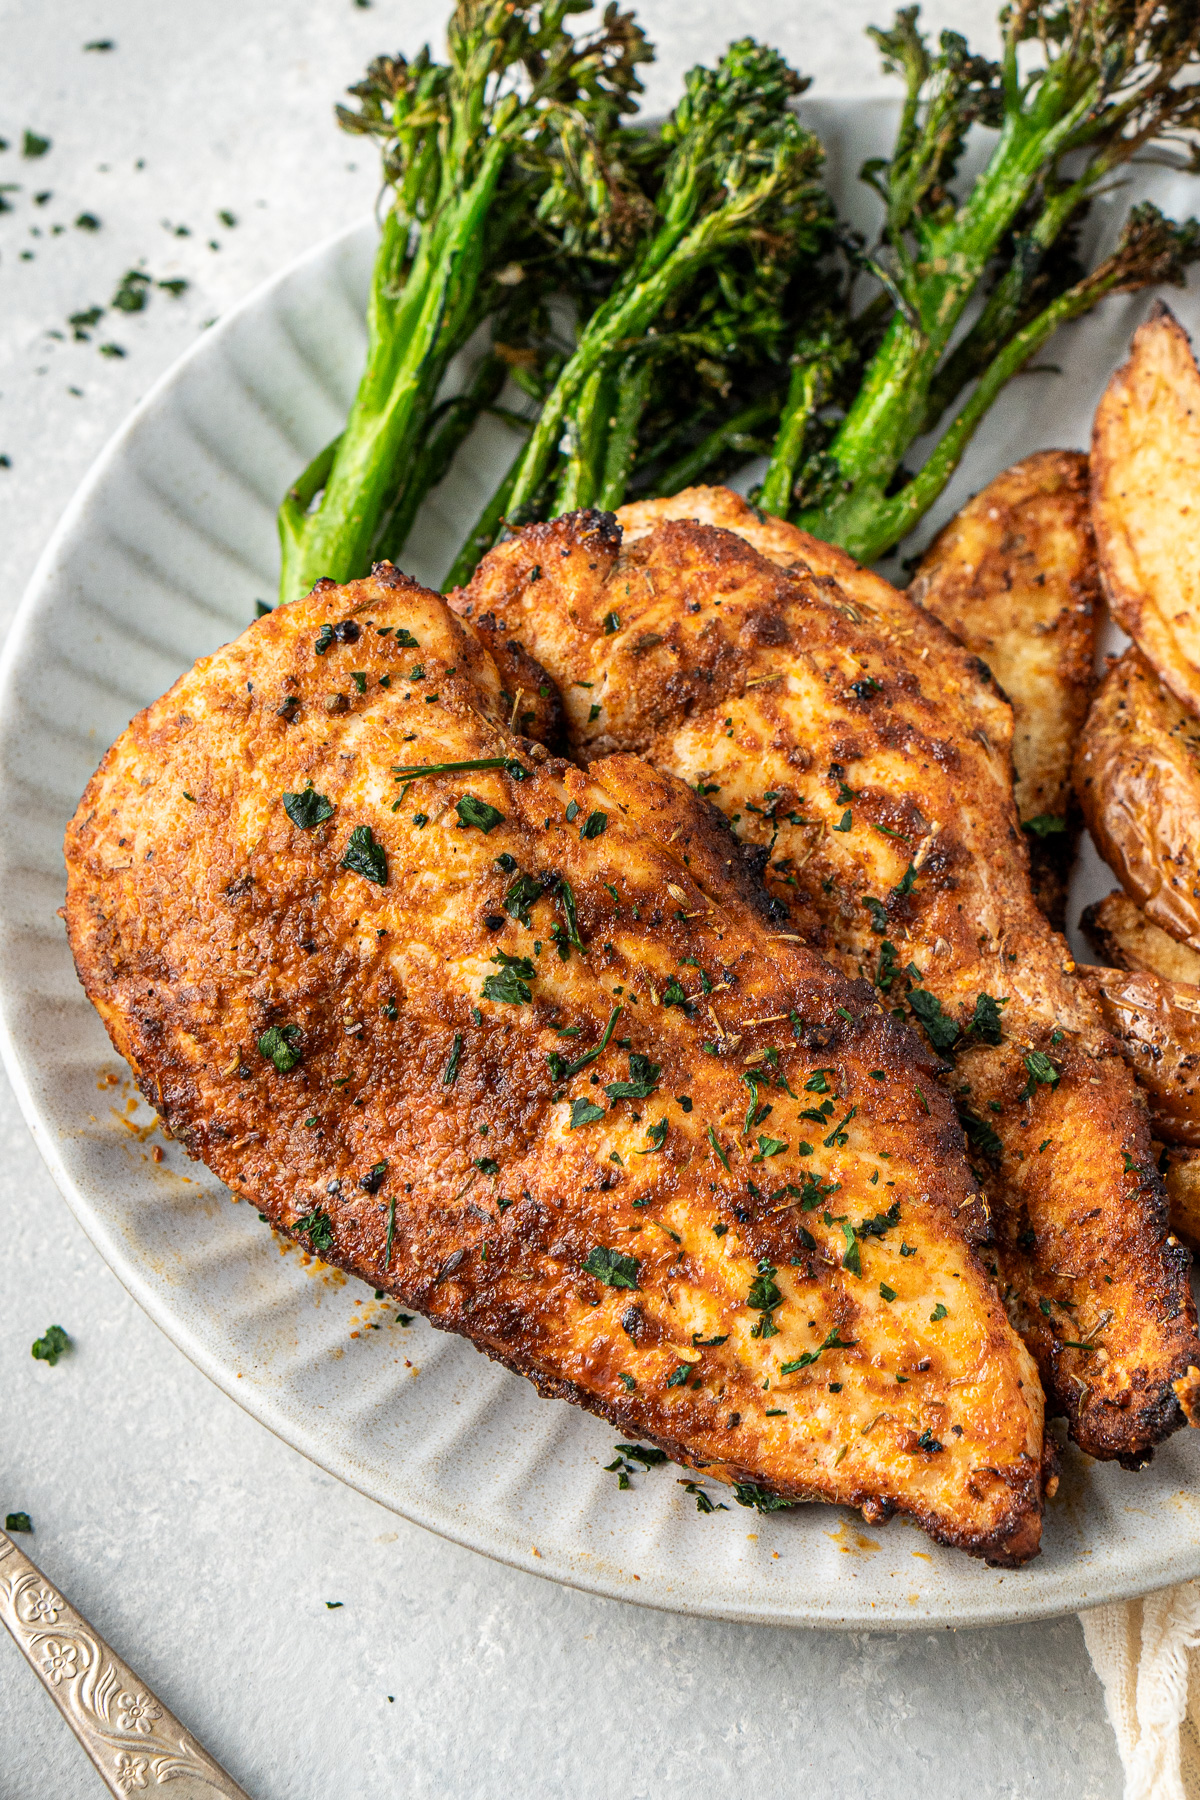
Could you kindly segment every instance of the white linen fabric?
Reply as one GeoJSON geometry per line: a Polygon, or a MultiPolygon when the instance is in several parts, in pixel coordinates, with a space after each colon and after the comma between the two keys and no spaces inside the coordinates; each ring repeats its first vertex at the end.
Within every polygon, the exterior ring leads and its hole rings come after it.
{"type": "Polygon", "coordinates": [[[1079,1615],[1086,1645],[1103,1687],[1107,1712],[1114,1731],[1125,1773],[1125,1800],[1200,1800],[1200,1594],[1200,1583],[1190,1582],[1131,1601],[1103,1606],[1079,1615]]]}

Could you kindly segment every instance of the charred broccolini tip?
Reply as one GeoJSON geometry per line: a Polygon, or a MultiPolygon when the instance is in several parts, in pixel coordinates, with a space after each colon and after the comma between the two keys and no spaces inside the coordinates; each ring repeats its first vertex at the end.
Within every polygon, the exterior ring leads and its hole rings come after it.
{"type": "Polygon", "coordinates": [[[493,362],[455,405],[435,410],[435,398],[451,358],[507,296],[506,282],[526,276],[521,257],[547,243],[538,208],[551,188],[554,143],[584,133],[601,146],[636,103],[639,64],[652,55],[636,23],[611,3],[594,33],[576,38],[566,26],[571,15],[589,9],[585,0],[461,0],[448,27],[448,62],[436,63],[426,48],[414,60],[378,58],[353,90],[359,108],[338,110],[343,127],[380,140],[388,199],[369,297],[367,365],[344,430],[305,470],[283,502],[278,516],[283,556],[281,600],[305,593],[322,575],[340,579],[361,573],[383,548],[395,549],[427,488],[437,480],[476,416],[497,392],[505,370],[493,362]]]}
{"type": "MultiPolygon", "coordinates": [[[[512,466],[464,547],[449,580],[463,582],[507,522],[589,505],[619,505],[635,461],[640,427],[672,355],[732,357],[736,347],[778,314],[782,291],[778,276],[823,249],[831,214],[819,183],[822,149],[789,106],[806,84],[776,52],[745,39],[732,45],[714,69],[694,68],[686,78],[685,94],[660,134],[666,159],[652,204],[632,208],[637,247],[606,299],[588,317],[512,466]],[[708,297],[694,290],[701,274],[708,285],[708,297]]],[[[712,428],[735,436],[761,422],[760,410],[743,402],[712,428]]],[[[694,411],[696,383],[684,377],[683,396],[694,411]]],[[[660,450],[669,443],[671,421],[659,420],[660,450]]]]}
{"type": "Polygon", "coordinates": [[[1004,48],[997,64],[973,54],[959,33],[943,32],[936,53],[919,30],[917,6],[898,11],[891,29],[872,31],[888,68],[904,77],[906,94],[892,156],[867,163],[862,173],[886,206],[879,250],[861,261],[882,282],[886,325],[879,339],[880,300],[853,320],[845,303],[824,332],[805,327],[795,349],[790,387],[760,500],[763,505],[870,562],[910,531],[945,485],[994,397],[1062,322],[1084,314],[1106,294],[1163,282],[1182,284],[1186,265],[1200,257],[1200,228],[1194,219],[1177,226],[1147,202],[1132,209],[1115,250],[1088,274],[1074,260],[1074,238],[1091,198],[1128,161],[1181,144],[1186,168],[1200,169],[1200,152],[1188,136],[1200,122],[1200,7],[1195,0],[1020,0],[1001,15],[1004,48]],[[985,168],[961,202],[951,190],[970,126],[993,126],[999,136],[985,168]],[[915,477],[902,470],[903,456],[916,438],[934,429],[972,381],[974,385],[915,477]],[[974,296],[984,298],[978,318],[952,350],[951,342],[974,296]]]}

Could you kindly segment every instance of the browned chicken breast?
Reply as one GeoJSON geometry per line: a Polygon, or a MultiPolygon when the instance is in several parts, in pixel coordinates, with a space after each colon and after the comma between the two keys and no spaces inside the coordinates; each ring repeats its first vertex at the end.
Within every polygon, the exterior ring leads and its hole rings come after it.
{"type": "Polygon", "coordinates": [[[487,650],[441,601],[382,564],[372,578],[289,604],[195,668],[135,721],[105,758],[67,835],[69,933],[82,980],[147,1096],[179,1138],[278,1227],[534,1380],[542,1393],[575,1400],[735,1488],[746,1505],[777,1496],[845,1502],[878,1519],[903,1510],[943,1541],[1006,1564],[1037,1552],[1043,1445],[1039,1378],[971,1248],[984,1214],[953,1110],[918,1037],[787,933],[713,811],[675,779],[619,756],[591,777],[505,728],[517,705],[487,650]]]}
{"type": "Polygon", "coordinates": [[[1200,1360],[1185,1248],[1168,1235],[1165,1194],[1154,1164],[1145,1105],[1065,947],[1035,906],[1012,792],[1011,711],[982,666],[926,612],[843,555],[776,520],[764,520],[729,490],[693,489],[669,501],[527,527],[490,554],[454,604],[489,637],[516,636],[560,681],[572,747],[604,779],[603,755],[635,750],[716,802],[738,837],[761,846],[772,891],[789,905],[797,936],[840,960],[847,973],[872,981],[887,1006],[919,1021],[955,1066],[949,1080],[992,1206],[996,1244],[990,1263],[1056,1406],[1085,1450],[1135,1464],[1185,1419],[1175,1387],[1200,1360]]]}

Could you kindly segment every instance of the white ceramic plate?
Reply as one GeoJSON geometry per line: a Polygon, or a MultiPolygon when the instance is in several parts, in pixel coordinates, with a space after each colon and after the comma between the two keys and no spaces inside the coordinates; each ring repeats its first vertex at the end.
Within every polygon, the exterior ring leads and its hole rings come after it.
{"type": "MultiPolygon", "coordinates": [[[[602,1466],[613,1457],[613,1431],[495,1367],[464,1341],[396,1322],[395,1310],[280,1246],[245,1204],[234,1211],[222,1186],[170,1144],[161,1165],[131,1126],[153,1124],[144,1107],[125,1113],[132,1090],[76,980],[60,922],[62,830],[105,747],[190,664],[241,631],[276,583],[275,506],[286,485],[340,426],[360,369],[373,228],[365,223],[324,245],[264,287],[200,341],[141,403],[84,483],[41,562],[0,665],[0,775],[6,800],[0,832],[0,1012],[7,1065],[35,1138],[70,1205],[110,1266],[160,1326],[212,1379],[286,1441],[394,1511],[500,1560],[607,1595],[724,1618],[839,1626],[989,1623],[1056,1614],[1200,1574],[1200,1440],[1179,1434],[1136,1476],[1068,1454],[1061,1498],[1050,1508],[1043,1555],[1025,1571],[1004,1574],[932,1545],[903,1523],[865,1532],[856,1516],[814,1506],[762,1518],[737,1506],[701,1517],[670,1466],[646,1473],[623,1493],[602,1466]]],[[[1118,301],[1053,345],[1062,374],[1023,377],[1001,401],[938,517],[1007,463],[1041,446],[1086,444],[1092,407],[1146,301],[1118,301]]],[[[420,519],[406,568],[436,584],[508,440],[490,424],[420,519]]],[[[846,103],[811,109],[829,145],[835,186],[862,213],[853,171],[889,129],[892,109],[846,103]]],[[[1112,884],[1096,864],[1079,876],[1074,910],[1112,884]]],[[[1187,183],[1161,175],[1164,204],[1187,207],[1187,183]]],[[[1200,327],[1200,307],[1186,294],[1178,307],[1186,323],[1200,327]]]]}

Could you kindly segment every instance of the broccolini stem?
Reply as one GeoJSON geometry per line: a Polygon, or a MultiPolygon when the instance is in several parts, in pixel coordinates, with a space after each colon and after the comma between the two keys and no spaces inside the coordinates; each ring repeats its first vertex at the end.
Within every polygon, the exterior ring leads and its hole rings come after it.
{"type": "Polygon", "coordinates": [[[794,483],[803,453],[807,427],[817,407],[822,403],[827,383],[825,370],[819,360],[803,359],[793,367],[779,430],[757,502],[767,512],[786,517],[791,506],[794,483]]]}
{"type": "Polygon", "coordinates": [[[617,392],[615,409],[609,423],[600,490],[593,502],[601,511],[613,511],[622,504],[636,452],[638,433],[650,390],[653,370],[650,357],[644,355],[627,357],[615,377],[617,392]]]}
{"type": "Polygon", "coordinates": [[[508,470],[490,498],[463,544],[443,584],[444,592],[466,585],[482,557],[495,542],[503,523],[524,453],[523,445],[518,447],[508,470]]]}
{"type": "Polygon", "coordinates": [[[760,453],[763,447],[760,441],[752,436],[757,427],[768,424],[778,417],[779,399],[777,395],[750,403],[710,432],[692,449],[654,478],[653,489],[668,498],[692,484],[732,449],[746,456],[760,453]]]}
{"type": "Polygon", "coordinates": [[[422,501],[444,478],[456,453],[483,412],[498,398],[509,372],[502,358],[490,352],[480,363],[464,392],[443,404],[439,428],[428,433],[389,513],[380,524],[373,554],[379,558],[394,561],[400,556],[422,501]]]}
{"type": "Polygon", "coordinates": [[[895,496],[866,510],[847,515],[848,530],[838,541],[860,561],[873,562],[911,530],[938,497],[958,465],[976,429],[1004,386],[1063,323],[1084,316],[1108,293],[1133,290],[1162,281],[1183,285],[1183,267],[1200,257],[1200,226],[1193,220],[1177,227],[1148,202],[1134,208],[1116,251],[1088,275],[1058,297],[1020,331],[995,356],[918,474],[895,496]]]}
{"type": "Polygon", "coordinates": [[[370,565],[378,521],[400,469],[412,451],[447,362],[462,337],[462,312],[470,308],[480,261],[483,227],[510,148],[506,135],[498,133],[485,148],[477,177],[446,205],[433,230],[423,235],[397,299],[393,291],[406,246],[408,226],[389,213],[373,277],[368,316],[368,362],[317,509],[307,514],[286,503],[279,519],[283,558],[281,597],[285,602],[307,592],[319,577],[348,580],[370,565]]]}

